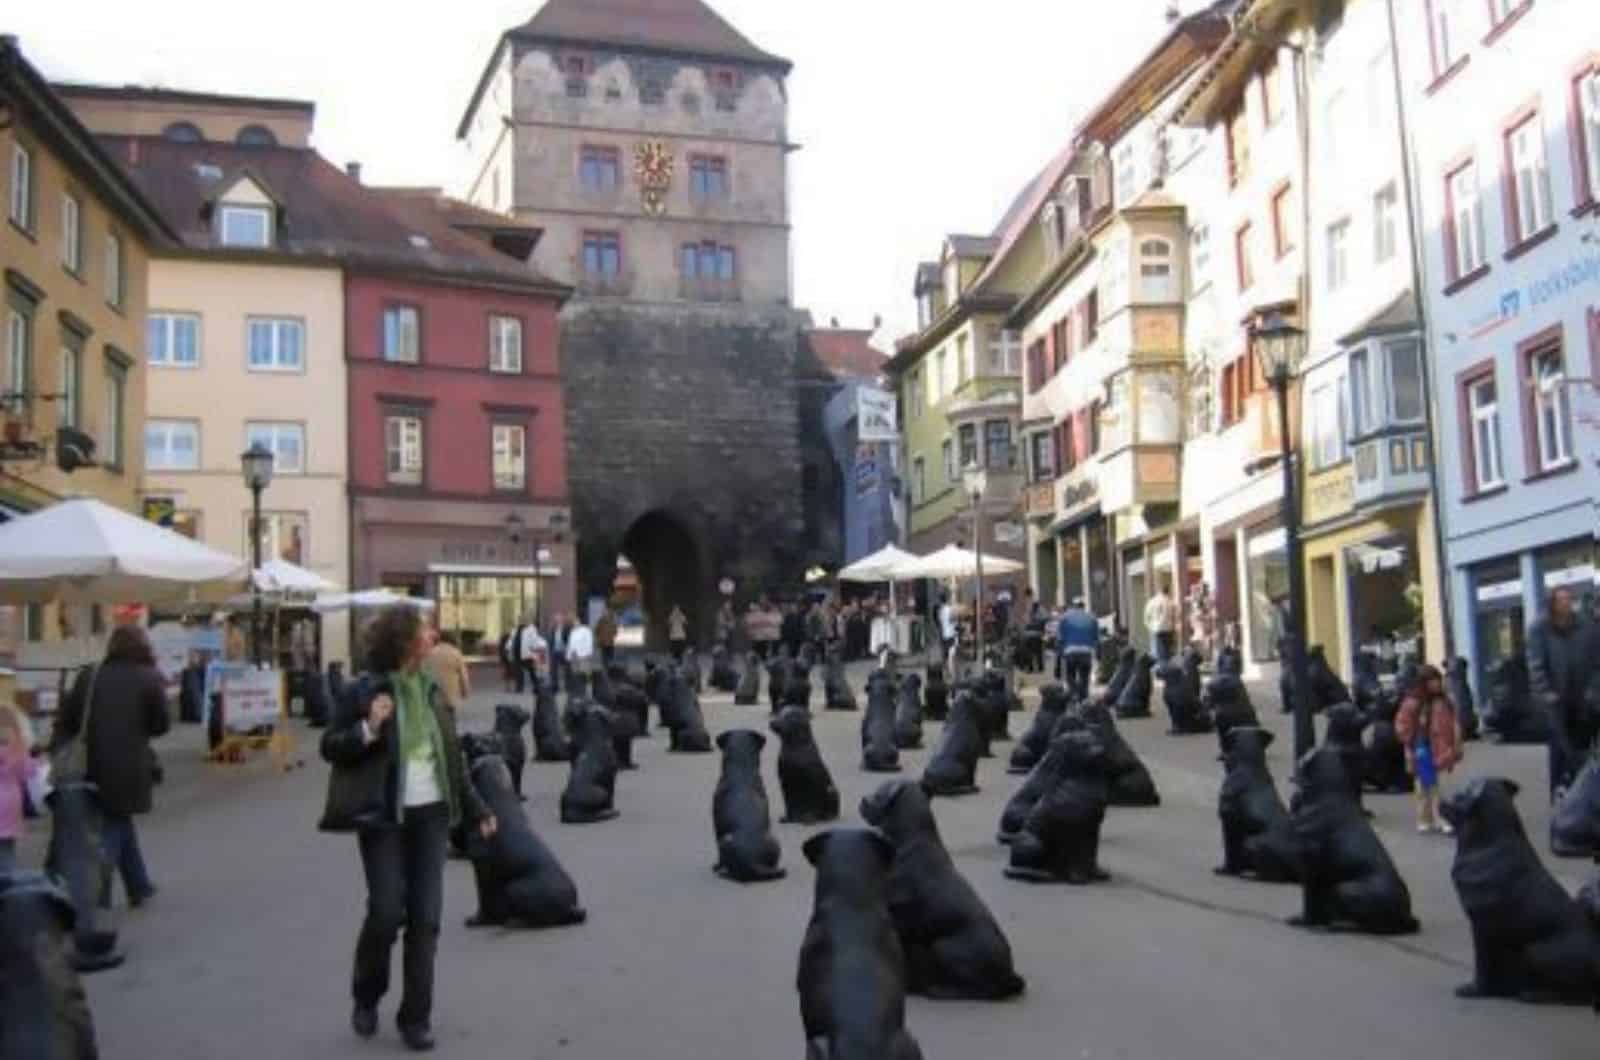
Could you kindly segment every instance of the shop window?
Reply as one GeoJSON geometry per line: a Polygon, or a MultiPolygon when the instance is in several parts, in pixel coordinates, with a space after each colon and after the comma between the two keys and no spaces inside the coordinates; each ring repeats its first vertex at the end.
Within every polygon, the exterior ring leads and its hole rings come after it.
{"type": "Polygon", "coordinates": [[[1031,480],[1036,483],[1050,482],[1055,476],[1055,463],[1051,436],[1049,432],[1041,431],[1030,434],[1031,472],[1031,480]]]}

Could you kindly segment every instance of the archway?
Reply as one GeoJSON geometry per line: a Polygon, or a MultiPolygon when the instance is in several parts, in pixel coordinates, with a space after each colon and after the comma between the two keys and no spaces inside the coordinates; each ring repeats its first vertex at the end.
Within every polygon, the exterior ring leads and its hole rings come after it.
{"type": "Polygon", "coordinates": [[[652,651],[665,651],[668,647],[668,616],[674,606],[681,607],[689,620],[689,635],[692,643],[703,645],[709,641],[714,614],[705,606],[709,595],[699,543],[686,525],[676,517],[662,510],[656,510],[643,515],[631,525],[623,538],[620,551],[633,564],[640,588],[641,603],[645,618],[645,647],[652,651]]]}

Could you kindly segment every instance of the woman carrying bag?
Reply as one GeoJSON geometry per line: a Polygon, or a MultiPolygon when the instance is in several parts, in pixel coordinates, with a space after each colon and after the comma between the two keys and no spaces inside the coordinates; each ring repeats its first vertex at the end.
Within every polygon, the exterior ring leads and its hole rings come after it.
{"type": "Polygon", "coordinates": [[[354,959],[352,1028],[359,1037],[371,1038],[377,1031],[377,1005],[389,988],[391,948],[404,925],[403,994],[396,1022],[404,1043],[415,1052],[433,1049],[431,1022],[435,957],[443,905],[443,875],[450,828],[463,820],[474,824],[486,839],[498,825],[466,779],[453,713],[421,663],[428,650],[427,630],[416,609],[397,604],[379,613],[368,630],[370,682],[343,701],[321,742],[321,754],[332,766],[323,831],[356,832],[368,891],[367,913],[358,937],[354,959]]]}

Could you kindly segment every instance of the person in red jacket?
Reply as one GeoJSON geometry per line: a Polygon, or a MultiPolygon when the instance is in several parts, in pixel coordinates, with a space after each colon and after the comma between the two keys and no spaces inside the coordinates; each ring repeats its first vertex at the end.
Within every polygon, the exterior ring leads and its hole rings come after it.
{"type": "Polygon", "coordinates": [[[1429,664],[1419,669],[1416,683],[1405,695],[1395,720],[1396,734],[1405,749],[1409,773],[1414,777],[1418,811],[1418,831],[1451,833],[1449,824],[1441,821],[1437,814],[1441,774],[1451,771],[1464,755],[1456,715],[1456,709],[1446,692],[1442,672],[1429,664]]]}

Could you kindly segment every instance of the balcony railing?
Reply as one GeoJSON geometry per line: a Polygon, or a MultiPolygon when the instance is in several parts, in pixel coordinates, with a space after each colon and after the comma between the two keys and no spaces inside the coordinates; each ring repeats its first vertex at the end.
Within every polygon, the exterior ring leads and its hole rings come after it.
{"type": "Polygon", "coordinates": [[[1376,503],[1397,495],[1425,490],[1429,487],[1430,446],[1425,432],[1419,425],[1391,429],[1351,442],[1354,471],[1354,499],[1357,506],[1376,503]]]}

